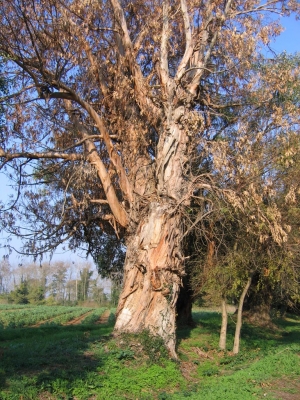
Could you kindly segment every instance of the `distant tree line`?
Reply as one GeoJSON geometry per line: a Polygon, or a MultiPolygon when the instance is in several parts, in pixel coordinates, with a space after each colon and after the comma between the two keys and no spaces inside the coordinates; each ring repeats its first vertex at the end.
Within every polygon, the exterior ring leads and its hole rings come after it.
{"type": "Polygon", "coordinates": [[[50,265],[46,263],[39,265],[31,263],[20,265],[16,268],[12,267],[7,260],[3,259],[0,263],[0,299],[9,303],[22,304],[82,304],[86,302],[93,302],[100,306],[111,304],[115,306],[118,300],[119,291],[117,283],[113,284],[108,280],[104,280],[99,277],[95,270],[89,262],[85,262],[80,264],[71,264],[70,262],[60,261],[55,262],[50,265]]]}

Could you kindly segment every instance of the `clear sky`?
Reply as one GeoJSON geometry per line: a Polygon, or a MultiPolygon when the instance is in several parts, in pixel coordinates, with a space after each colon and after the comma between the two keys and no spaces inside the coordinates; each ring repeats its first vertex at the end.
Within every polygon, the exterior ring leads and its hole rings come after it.
{"type": "Polygon", "coordinates": [[[280,19],[281,24],[285,27],[285,31],[273,42],[272,47],[277,52],[281,52],[286,51],[289,53],[293,53],[300,52],[300,21],[295,19],[294,17],[285,17],[280,19]]]}
{"type": "MultiPolygon", "coordinates": [[[[286,17],[281,19],[281,24],[285,27],[285,31],[271,44],[271,48],[278,53],[285,51],[289,53],[293,53],[300,52],[300,21],[292,17],[288,18],[286,17]]],[[[57,250],[54,257],[54,260],[67,260],[73,262],[82,261],[82,253],[80,258],[80,256],[70,252],[65,252],[61,250],[57,250]]],[[[11,191],[9,185],[9,183],[3,174],[0,173],[0,199],[5,200],[11,191]]],[[[15,253],[10,256],[9,261],[14,265],[31,260],[25,258],[25,259],[15,253]]],[[[20,243],[15,237],[12,242],[12,243],[17,249],[20,245],[20,243]]],[[[5,234],[0,233],[0,246],[4,244],[5,234]]],[[[5,250],[0,248],[0,258],[6,253],[5,250]]]]}

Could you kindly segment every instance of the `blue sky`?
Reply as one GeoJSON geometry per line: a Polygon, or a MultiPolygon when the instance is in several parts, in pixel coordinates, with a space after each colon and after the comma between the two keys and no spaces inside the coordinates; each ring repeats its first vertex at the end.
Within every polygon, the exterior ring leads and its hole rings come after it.
{"type": "MultiPolygon", "coordinates": [[[[279,53],[285,51],[289,53],[293,53],[300,52],[300,22],[293,17],[288,18],[286,17],[281,19],[281,24],[285,27],[285,31],[271,44],[272,49],[279,53]]],[[[75,261],[82,260],[82,258],[75,254],[70,252],[63,252],[62,250],[55,252],[54,260],[61,260],[75,261]]],[[[0,182],[1,194],[0,196],[2,200],[6,199],[8,195],[11,191],[9,185],[9,183],[3,174],[0,173],[0,182]]],[[[16,254],[12,254],[10,257],[10,262],[15,265],[22,262],[31,261],[16,254]]],[[[18,239],[13,239],[12,243],[17,249],[20,245],[18,239]]],[[[0,233],[0,246],[3,244],[3,240],[5,235],[0,233]]],[[[2,257],[6,252],[0,247],[0,257],[2,257]]]]}
{"type": "Polygon", "coordinates": [[[279,36],[273,44],[271,48],[274,48],[276,52],[281,52],[286,51],[290,53],[300,52],[300,21],[295,19],[294,17],[285,17],[280,19],[281,24],[285,27],[285,31],[279,36]]]}

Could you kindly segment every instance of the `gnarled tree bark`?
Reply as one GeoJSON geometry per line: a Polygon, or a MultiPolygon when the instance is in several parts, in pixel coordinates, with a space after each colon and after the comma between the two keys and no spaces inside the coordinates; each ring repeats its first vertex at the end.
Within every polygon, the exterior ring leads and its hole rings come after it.
{"type": "Polygon", "coordinates": [[[171,356],[177,358],[175,348],[176,306],[180,288],[184,274],[184,259],[182,253],[182,235],[181,218],[177,207],[185,193],[186,187],[182,184],[183,174],[182,161],[187,141],[184,132],[180,131],[177,125],[173,124],[161,138],[158,148],[157,166],[156,173],[157,185],[156,194],[143,210],[136,228],[128,239],[125,266],[124,285],[118,306],[115,332],[139,332],[143,330],[149,330],[152,334],[161,336],[164,340],[171,356]]]}

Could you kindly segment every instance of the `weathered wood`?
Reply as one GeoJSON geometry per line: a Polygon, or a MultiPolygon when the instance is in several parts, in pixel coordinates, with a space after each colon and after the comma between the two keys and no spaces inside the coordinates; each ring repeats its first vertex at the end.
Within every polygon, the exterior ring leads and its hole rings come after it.
{"type": "Polygon", "coordinates": [[[181,279],[184,272],[182,262],[175,254],[180,252],[180,238],[177,232],[179,223],[178,216],[173,217],[169,215],[170,208],[166,205],[155,202],[150,204],[148,215],[139,224],[136,234],[129,240],[125,265],[125,278],[124,285],[117,311],[117,316],[115,328],[115,332],[140,332],[148,329],[152,334],[161,336],[164,340],[172,357],[176,358],[175,346],[176,304],[181,283],[181,279]],[[170,248],[174,248],[172,254],[168,253],[170,248]],[[172,234],[175,229],[176,233],[172,234]]]}

